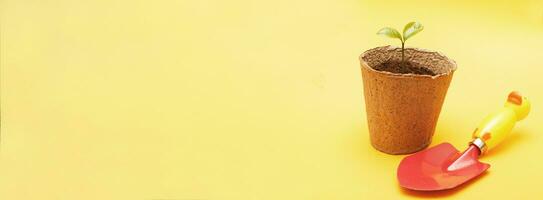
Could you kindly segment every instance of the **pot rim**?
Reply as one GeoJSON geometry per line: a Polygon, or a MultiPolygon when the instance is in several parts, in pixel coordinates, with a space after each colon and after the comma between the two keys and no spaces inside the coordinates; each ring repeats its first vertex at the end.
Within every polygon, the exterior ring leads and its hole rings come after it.
{"type": "Polygon", "coordinates": [[[434,79],[444,76],[447,76],[454,73],[457,69],[457,65],[455,61],[449,58],[442,53],[438,51],[434,51],[426,49],[418,48],[405,48],[407,49],[411,49],[416,51],[428,53],[432,54],[436,54],[441,57],[446,61],[452,64],[451,69],[447,73],[443,73],[434,75],[418,74],[413,74],[409,73],[409,74],[394,73],[386,71],[381,71],[373,69],[363,58],[368,53],[375,49],[384,48],[388,51],[397,50],[402,48],[395,46],[388,45],[386,46],[377,47],[367,50],[358,57],[361,63],[361,67],[373,72],[379,74],[386,76],[398,78],[420,78],[425,79],[429,78],[434,79]]]}

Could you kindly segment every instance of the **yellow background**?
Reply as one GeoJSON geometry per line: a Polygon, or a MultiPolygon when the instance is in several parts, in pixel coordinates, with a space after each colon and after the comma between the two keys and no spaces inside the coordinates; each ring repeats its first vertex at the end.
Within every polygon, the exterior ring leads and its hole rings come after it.
{"type": "Polygon", "coordinates": [[[161,1],[124,0],[72,1],[2,0],[0,4],[1,121],[0,199],[169,199],[173,200],[318,199],[387,199],[430,197],[485,199],[492,197],[507,199],[542,199],[543,161],[542,123],[543,91],[543,2],[535,0],[482,1],[284,0],[246,0],[218,1],[201,0],[161,1]],[[401,27],[413,19],[425,24],[425,30],[408,41],[407,45],[441,51],[458,62],[458,66],[442,110],[432,145],[446,141],[463,150],[476,124],[488,113],[499,108],[510,90],[517,89],[533,101],[532,113],[515,128],[509,140],[482,159],[493,166],[483,177],[456,190],[434,193],[413,193],[399,188],[395,176],[397,165],[403,156],[386,155],[375,150],[369,144],[358,55],[370,48],[399,42],[374,35],[383,26],[401,27]]]}

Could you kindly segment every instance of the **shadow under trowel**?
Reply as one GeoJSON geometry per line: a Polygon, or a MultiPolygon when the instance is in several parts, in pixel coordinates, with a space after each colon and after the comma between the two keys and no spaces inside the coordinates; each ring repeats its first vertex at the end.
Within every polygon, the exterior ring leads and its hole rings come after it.
{"type": "Polygon", "coordinates": [[[485,154],[484,153],[483,157],[488,158],[490,158],[496,155],[500,155],[502,151],[503,152],[509,151],[513,151],[515,146],[522,145],[522,143],[530,139],[531,135],[523,130],[519,130],[517,131],[513,130],[506,138],[502,143],[498,144],[495,148],[491,149],[485,154]]]}

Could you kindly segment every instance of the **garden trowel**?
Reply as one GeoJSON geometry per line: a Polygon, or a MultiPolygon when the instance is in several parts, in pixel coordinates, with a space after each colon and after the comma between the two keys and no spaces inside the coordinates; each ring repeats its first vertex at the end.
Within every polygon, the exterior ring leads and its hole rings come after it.
{"type": "Polygon", "coordinates": [[[530,103],[527,99],[516,92],[511,92],[503,108],[496,112],[487,116],[475,130],[472,136],[472,140],[465,151],[462,154],[449,143],[444,143],[405,157],[399,165],[397,172],[397,177],[401,186],[408,189],[426,191],[444,190],[456,187],[478,176],[488,169],[491,165],[477,161],[479,156],[483,155],[488,149],[491,149],[504,140],[506,136],[511,130],[516,122],[525,118],[528,114],[530,110],[530,103]]]}

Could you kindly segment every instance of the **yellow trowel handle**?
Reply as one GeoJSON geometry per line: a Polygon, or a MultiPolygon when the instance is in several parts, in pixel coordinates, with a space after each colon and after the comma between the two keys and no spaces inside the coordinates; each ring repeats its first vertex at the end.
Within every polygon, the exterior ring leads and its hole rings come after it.
{"type": "Polygon", "coordinates": [[[472,136],[474,140],[470,143],[477,145],[482,151],[482,154],[488,150],[493,148],[503,141],[517,122],[525,118],[528,114],[530,110],[530,103],[527,98],[522,96],[516,91],[510,93],[504,107],[498,111],[487,116],[474,131],[472,136]]]}

